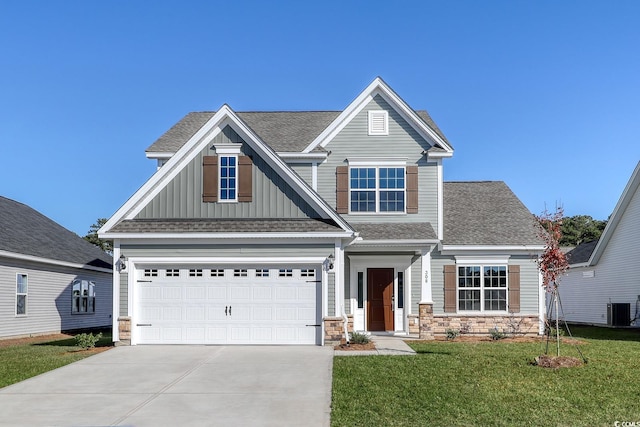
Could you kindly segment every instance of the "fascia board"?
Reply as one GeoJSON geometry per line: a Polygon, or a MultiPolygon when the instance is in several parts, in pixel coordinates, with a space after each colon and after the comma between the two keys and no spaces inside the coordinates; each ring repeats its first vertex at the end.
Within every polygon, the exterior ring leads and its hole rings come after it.
{"type": "Polygon", "coordinates": [[[411,239],[404,240],[356,240],[352,245],[360,247],[369,246],[422,246],[433,245],[439,243],[439,240],[431,240],[427,239],[423,240],[411,239]]]}
{"type": "Polygon", "coordinates": [[[636,166],[609,220],[588,261],[588,265],[592,266],[598,263],[605,249],[627,208],[640,185],[640,161],[636,166]]]}
{"type": "Polygon", "coordinates": [[[427,153],[427,157],[433,159],[449,158],[453,157],[453,153],[452,151],[450,152],[437,152],[427,153]]]}
{"type": "Polygon", "coordinates": [[[326,261],[327,257],[319,257],[314,257],[129,257],[129,259],[134,265],[153,264],[190,264],[194,265],[201,264],[322,264],[326,261]]]}
{"type": "Polygon", "coordinates": [[[442,245],[440,253],[448,255],[459,254],[467,252],[473,252],[477,253],[481,252],[488,253],[512,253],[516,252],[521,253],[529,253],[536,254],[542,252],[546,246],[542,245],[498,245],[494,246],[488,245],[442,245]]]}
{"type": "Polygon", "coordinates": [[[404,120],[411,124],[418,133],[426,140],[431,140],[442,146],[450,154],[449,158],[453,153],[453,149],[437,133],[427,126],[407,104],[378,76],[365,90],[361,92],[355,100],[313,141],[302,152],[309,152],[319,145],[324,147],[378,94],[394,107],[404,120]]]}
{"type": "Polygon", "coordinates": [[[58,266],[69,267],[78,269],[82,269],[96,271],[106,273],[113,273],[112,269],[108,269],[104,268],[87,265],[83,264],[73,263],[63,261],[40,257],[28,255],[5,251],[0,250],[0,257],[2,257],[19,260],[58,266]]]}
{"type": "Polygon", "coordinates": [[[175,153],[173,152],[145,152],[145,156],[150,159],[168,159],[172,157],[175,153]]]}
{"type": "Polygon", "coordinates": [[[345,232],[325,233],[319,232],[297,233],[289,233],[284,232],[280,233],[100,233],[99,237],[105,239],[141,239],[145,240],[168,239],[192,239],[197,240],[210,239],[308,239],[331,239],[350,238],[354,234],[351,232],[345,232]]]}
{"type": "Polygon", "coordinates": [[[314,153],[294,152],[277,152],[278,156],[284,159],[296,159],[319,160],[324,160],[328,157],[328,153],[324,152],[319,153],[315,152],[314,153]]]}
{"type": "Polygon", "coordinates": [[[569,268],[572,269],[579,268],[588,267],[591,265],[587,262],[582,262],[584,263],[569,264],[569,268]]]}

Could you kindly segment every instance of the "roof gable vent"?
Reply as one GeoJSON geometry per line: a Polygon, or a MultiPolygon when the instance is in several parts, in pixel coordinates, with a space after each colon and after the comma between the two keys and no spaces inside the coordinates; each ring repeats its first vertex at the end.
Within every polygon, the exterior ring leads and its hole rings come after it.
{"type": "Polygon", "coordinates": [[[368,111],[368,135],[388,135],[388,111],[368,111]]]}

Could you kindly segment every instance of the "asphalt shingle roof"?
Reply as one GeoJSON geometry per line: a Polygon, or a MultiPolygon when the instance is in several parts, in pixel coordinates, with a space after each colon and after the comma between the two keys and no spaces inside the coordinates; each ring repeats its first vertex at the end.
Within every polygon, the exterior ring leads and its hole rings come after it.
{"type": "Polygon", "coordinates": [[[143,219],[123,220],[110,231],[116,233],[181,233],[202,232],[223,233],[284,232],[328,232],[343,231],[332,221],[327,221],[319,219],[143,219]]]}
{"type": "Polygon", "coordinates": [[[589,242],[579,244],[579,245],[570,251],[566,255],[567,261],[571,264],[576,264],[588,262],[599,240],[594,240],[589,242]]]}
{"type": "Polygon", "coordinates": [[[444,182],[444,234],[443,243],[449,245],[540,245],[544,243],[539,237],[534,217],[503,181],[484,181],[480,182],[444,182]]]}
{"type": "MultiPolygon", "coordinates": [[[[294,112],[279,111],[275,112],[237,112],[238,117],[242,120],[268,145],[277,152],[301,152],[325,129],[338,117],[341,111],[304,111],[294,112]]],[[[216,112],[190,112],[147,148],[146,152],[161,152],[174,153],[183,145],[213,116],[216,112]]],[[[426,111],[416,111],[417,115],[445,141],[445,137],[426,111]]],[[[324,151],[318,147],[313,151],[324,151]]]]}
{"type": "Polygon", "coordinates": [[[423,223],[361,223],[351,224],[360,234],[364,241],[371,240],[434,240],[438,238],[430,223],[425,222],[423,223]]]}
{"type": "Polygon", "coordinates": [[[74,233],[68,230],[25,204],[0,196],[0,250],[8,252],[97,267],[112,268],[112,257],[74,233]]]}

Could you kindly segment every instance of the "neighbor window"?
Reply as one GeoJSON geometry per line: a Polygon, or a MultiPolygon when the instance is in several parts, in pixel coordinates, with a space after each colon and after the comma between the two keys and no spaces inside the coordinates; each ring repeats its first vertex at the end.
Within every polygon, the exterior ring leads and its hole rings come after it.
{"type": "Polygon", "coordinates": [[[237,156],[220,156],[220,170],[219,168],[220,176],[219,182],[220,184],[220,190],[219,200],[224,201],[237,201],[237,156]]]}
{"type": "Polygon", "coordinates": [[[28,285],[28,278],[26,274],[17,274],[16,279],[16,315],[27,315],[27,307],[28,285]]]}
{"type": "Polygon", "coordinates": [[[405,212],[405,167],[355,167],[350,169],[350,210],[353,212],[405,212]]]}
{"type": "Polygon", "coordinates": [[[506,311],[507,307],[507,266],[460,266],[458,269],[458,310],[463,311],[506,311]]]}
{"type": "Polygon", "coordinates": [[[95,282],[84,280],[75,280],[72,285],[72,314],[88,314],[95,313],[95,282]]]}

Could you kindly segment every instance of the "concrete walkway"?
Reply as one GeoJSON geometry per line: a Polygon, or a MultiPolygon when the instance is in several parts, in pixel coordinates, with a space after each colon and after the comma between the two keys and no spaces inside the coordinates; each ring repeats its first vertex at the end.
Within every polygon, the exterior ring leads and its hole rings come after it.
{"type": "Polygon", "coordinates": [[[116,348],[13,385],[0,389],[0,426],[262,426],[329,426],[331,395],[333,350],[327,347],[309,346],[135,346],[116,348]]]}
{"type": "Polygon", "coordinates": [[[405,343],[405,340],[416,339],[411,337],[405,336],[379,335],[371,335],[371,339],[377,349],[366,351],[335,351],[335,356],[348,356],[371,355],[416,355],[415,351],[405,343]]]}

